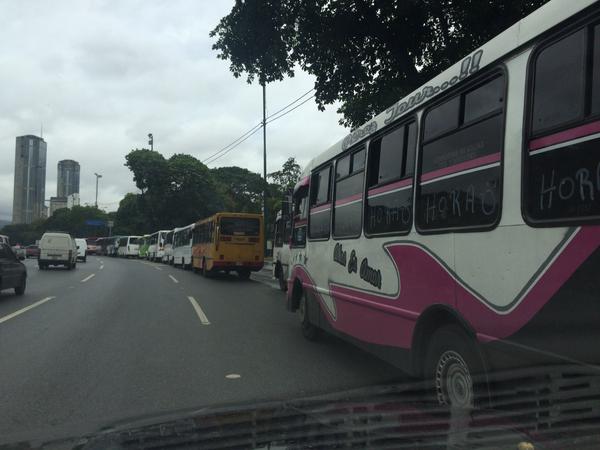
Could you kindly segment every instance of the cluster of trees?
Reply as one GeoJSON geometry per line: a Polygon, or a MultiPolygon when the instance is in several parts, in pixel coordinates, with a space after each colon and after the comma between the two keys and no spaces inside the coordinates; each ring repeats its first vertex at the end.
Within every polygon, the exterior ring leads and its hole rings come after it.
{"type": "Polygon", "coordinates": [[[127,193],[121,201],[117,211],[108,213],[94,207],[84,206],[58,210],[50,218],[29,224],[13,224],[4,226],[0,233],[8,235],[12,243],[25,245],[33,243],[46,231],[64,231],[80,237],[109,235],[107,226],[88,225],[90,220],[101,221],[105,224],[110,220],[114,221],[113,235],[141,235],[160,229],[168,229],[189,224],[219,211],[246,212],[262,212],[262,190],[267,189],[267,216],[271,222],[280,206],[284,193],[296,183],[301,171],[294,158],[289,158],[280,170],[269,175],[272,182],[266,183],[260,175],[240,167],[222,167],[210,169],[192,155],[176,154],[167,159],[159,152],[146,149],[134,149],[126,157],[126,165],[131,171],[140,193],[127,193]]]}
{"type": "Polygon", "coordinates": [[[126,157],[126,166],[132,171],[134,180],[141,193],[136,194],[130,193],[123,198],[115,215],[115,225],[121,234],[140,234],[159,229],[170,229],[188,224],[219,211],[248,212],[257,213],[262,211],[262,194],[265,189],[267,193],[267,216],[272,219],[279,208],[284,192],[295,184],[300,174],[300,167],[293,158],[289,158],[280,170],[269,175],[272,182],[266,183],[260,175],[243,168],[234,166],[210,169],[195,157],[184,154],[176,154],[167,159],[157,151],[145,149],[134,149],[126,157]]]}
{"type": "Polygon", "coordinates": [[[3,227],[0,233],[9,236],[11,244],[30,245],[40,238],[45,231],[64,231],[78,237],[97,236],[103,236],[108,234],[107,221],[113,219],[114,213],[107,213],[93,206],[76,206],[71,209],[60,209],[47,219],[41,219],[29,224],[10,224],[3,227]],[[106,225],[101,226],[89,224],[90,221],[100,221],[106,225]]]}
{"type": "Polygon", "coordinates": [[[343,116],[339,123],[356,128],[418,87],[549,0],[423,0],[419,1],[389,0],[236,0],[231,12],[221,20],[210,34],[217,39],[212,47],[219,52],[219,58],[230,61],[230,68],[236,78],[246,74],[248,82],[258,79],[261,84],[280,80],[293,74],[297,67],[315,76],[315,97],[319,109],[338,101],[342,104],[338,110],[343,116]]]}

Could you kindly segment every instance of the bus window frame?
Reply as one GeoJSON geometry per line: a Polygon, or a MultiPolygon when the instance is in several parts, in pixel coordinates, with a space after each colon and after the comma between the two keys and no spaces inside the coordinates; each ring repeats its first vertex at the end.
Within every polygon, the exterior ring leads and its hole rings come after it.
{"type": "Polygon", "coordinates": [[[363,234],[368,239],[391,236],[405,236],[409,234],[413,231],[415,222],[415,202],[416,176],[418,168],[418,157],[420,141],[420,129],[419,116],[414,112],[404,117],[396,123],[391,124],[382,129],[371,137],[369,139],[367,147],[367,162],[365,170],[365,182],[363,212],[363,234]],[[412,178],[412,217],[411,224],[407,231],[397,231],[385,233],[369,233],[365,228],[367,210],[366,205],[368,201],[368,190],[385,186],[400,181],[406,180],[412,178]],[[415,149],[413,172],[410,176],[400,176],[390,180],[370,186],[368,186],[368,181],[370,177],[371,164],[370,166],[371,148],[373,141],[377,140],[401,127],[406,127],[412,123],[415,123],[416,128],[415,149]]]}
{"type": "Polygon", "coordinates": [[[358,143],[329,161],[334,165],[334,172],[337,173],[337,161],[349,155],[352,155],[363,150],[365,151],[365,164],[362,169],[363,177],[361,196],[360,230],[357,235],[336,237],[334,233],[335,213],[335,204],[337,192],[337,184],[339,181],[343,181],[360,172],[352,172],[345,176],[338,179],[334,179],[333,182],[331,200],[330,227],[330,237],[335,241],[341,241],[351,239],[358,239],[363,235],[364,219],[365,192],[367,180],[368,161],[370,140],[365,140],[358,143]]]}
{"type": "MultiPolygon", "coordinates": [[[[311,170],[309,177],[309,182],[307,199],[307,210],[306,237],[305,241],[317,242],[322,241],[328,241],[332,236],[332,225],[333,203],[333,191],[332,180],[335,176],[335,172],[336,168],[332,159],[311,170]],[[313,238],[310,235],[311,209],[322,206],[330,203],[329,218],[329,232],[327,237],[313,238]],[[327,168],[329,166],[329,172],[328,197],[326,201],[312,205],[311,206],[311,201],[313,185],[312,181],[315,174],[327,168]]],[[[293,227],[292,229],[292,237],[293,235],[293,227]]]]}
{"type": "MultiPolygon", "coordinates": [[[[413,214],[414,229],[421,236],[454,233],[488,232],[496,229],[502,220],[503,206],[506,132],[509,85],[509,71],[504,63],[498,63],[469,78],[462,83],[458,83],[433,102],[427,105],[422,111],[418,133],[415,177],[414,181],[413,214]],[[423,147],[426,143],[424,141],[424,122],[429,111],[453,97],[458,95],[462,96],[476,89],[497,76],[504,76],[504,105],[501,112],[502,118],[501,132],[502,138],[501,145],[498,208],[497,218],[491,224],[459,227],[440,228],[428,230],[419,227],[417,219],[418,205],[421,195],[421,185],[420,181],[422,173],[423,147]]],[[[452,130],[436,136],[428,141],[428,143],[442,139],[461,130],[471,127],[486,120],[498,114],[498,109],[468,122],[459,122],[459,126],[452,130]]],[[[464,117],[464,97],[460,103],[459,114],[464,117]]]]}
{"type": "Polygon", "coordinates": [[[595,114],[586,115],[589,109],[592,95],[585,85],[584,112],[583,118],[578,120],[572,120],[544,130],[536,134],[532,133],[534,89],[537,58],[542,51],[579,30],[585,27],[586,56],[585,54],[586,64],[590,63],[590,56],[591,52],[589,47],[590,39],[590,29],[596,26],[600,26],[600,12],[585,16],[568,23],[563,23],[559,31],[554,31],[541,38],[533,47],[529,55],[526,65],[526,77],[522,133],[521,162],[520,210],[522,218],[527,225],[533,228],[547,228],[588,225],[600,225],[600,216],[585,219],[579,218],[568,219],[562,218],[557,219],[535,220],[530,217],[526,208],[527,200],[527,193],[526,186],[529,174],[529,144],[530,140],[550,135],[579,126],[585,125],[600,120],[600,111],[595,114]]]}

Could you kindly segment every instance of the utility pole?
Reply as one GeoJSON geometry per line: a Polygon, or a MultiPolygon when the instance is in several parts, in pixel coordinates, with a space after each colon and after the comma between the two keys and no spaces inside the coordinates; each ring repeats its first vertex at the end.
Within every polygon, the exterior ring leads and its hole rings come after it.
{"type": "Polygon", "coordinates": [[[94,174],[96,177],[96,189],[95,204],[96,209],[98,206],[98,180],[103,176],[97,173],[94,173],[94,174]]]}
{"type": "MultiPolygon", "coordinates": [[[[262,120],[263,128],[263,176],[264,180],[263,201],[263,217],[265,233],[266,235],[267,226],[268,222],[267,213],[267,192],[268,188],[267,175],[267,161],[266,138],[266,82],[263,81],[262,85],[263,99],[263,122],[262,120]]],[[[267,236],[265,236],[265,251],[266,249],[267,236]]]]}
{"type": "Polygon", "coordinates": [[[149,141],[148,139],[148,144],[150,145],[152,152],[153,150],[153,135],[154,134],[150,133],[148,135],[149,141]]]}

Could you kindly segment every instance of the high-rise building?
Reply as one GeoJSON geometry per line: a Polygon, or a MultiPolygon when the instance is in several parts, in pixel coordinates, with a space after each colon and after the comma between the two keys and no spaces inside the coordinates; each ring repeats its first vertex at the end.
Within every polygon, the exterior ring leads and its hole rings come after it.
{"type": "Polygon", "coordinates": [[[58,162],[57,183],[57,197],[67,197],[72,194],[79,193],[80,183],[80,166],[78,162],[73,160],[63,160],[58,162]]]}
{"type": "Polygon", "coordinates": [[[35,220],[43,217],[44,209],[46,170],[46,157],[47,145],[43,138],[31,135],[16,137],[14,181],[13,212],[13,223],[30,223],[35,220]]]}
{"type": "Polygon", "coordinates": [[[49,217],[53,216],[56,211],[60,209],[63,209],[68,207],[68,202],[66,197],[51,197],[50,200],[49,213],[49,217]]]}

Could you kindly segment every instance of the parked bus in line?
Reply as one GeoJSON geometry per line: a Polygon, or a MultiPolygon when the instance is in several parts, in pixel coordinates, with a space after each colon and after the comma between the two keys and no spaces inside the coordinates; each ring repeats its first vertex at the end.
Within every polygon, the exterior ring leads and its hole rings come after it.
{"type": "Polygon", "coordinates": [[[3,244],[10,245],[9,242],[9,237],[5,235],[0,235],[0,244],[3,244]]]}
{"type": "Polygon", "coordinates": [[[283,211],[278,211],[274,225],[272,269],[272,277],[278,280],[279,286],[282,291],[287,291],[287,281],[289,277],[290,244],[291,232],[291,216],[283,214],[283,211]]]}
{"type": "Polygon", "coordinates": [[[162,262],[168,264],[173,264],[173,238],[174,230],[169,230],[165,237],[164,252],[162,259],[162,262]]]}
{"type": "Polygon", "coordinates": [[[165,240],[166,234],[171,230],[160,230],[150,235],[149,240],[149,245],[147,255],[147,259],[154,261],[162,261],[162,257],[164,256],[164,250],[165,240]]]}
{"type": "Polygon", "coordinates": [[[201,271],[203,275],[208,276],[220,271],[228,272],[235,271],[242,278],[248,278],[252,271],[260,271],[264,264],[264,239],[263,216],[259,214],[235,213],[221,212],[210,217],[196,222],[193,232],[192,265],[195,271],[201,271]]]}
{"type": "Polygon", "coordinates": [[[138,257],[142,259],[147,259],[148,255],[149,241],[150,235],[144,235],[144,236],[140,238],[139,248],[138,257]]]}
{"type": "Polygon", "coordinates": [[[175,228],[173,231],[173,265],[183,268],[192,268],[192,235],[195,224],[191,224],[185,227],[175,228]]]}
{"type": "Polygon", "coordinates": [[[122,236],[119,240],[119,244],[117,252],[118,256],[129,258],[139,256],[139,240],[142,238],[139,236],[122,236]]]}
{"type": "Polygon", "coordinates": [[[433,379],[440,404],[471,405],[474,397],[472,374],[484,371],[563,362],[600,363],[600,225],[600,36],[600,4],[586,0],[567,2],[552,0],[359,128],[310,162],[294,192],[295,213],[291,255],[293,265],[288,283],[287,305],[290,310],[299,312],[303,333],[312,340],[322,328],[372,349],[417,376],[433,379]]]}

